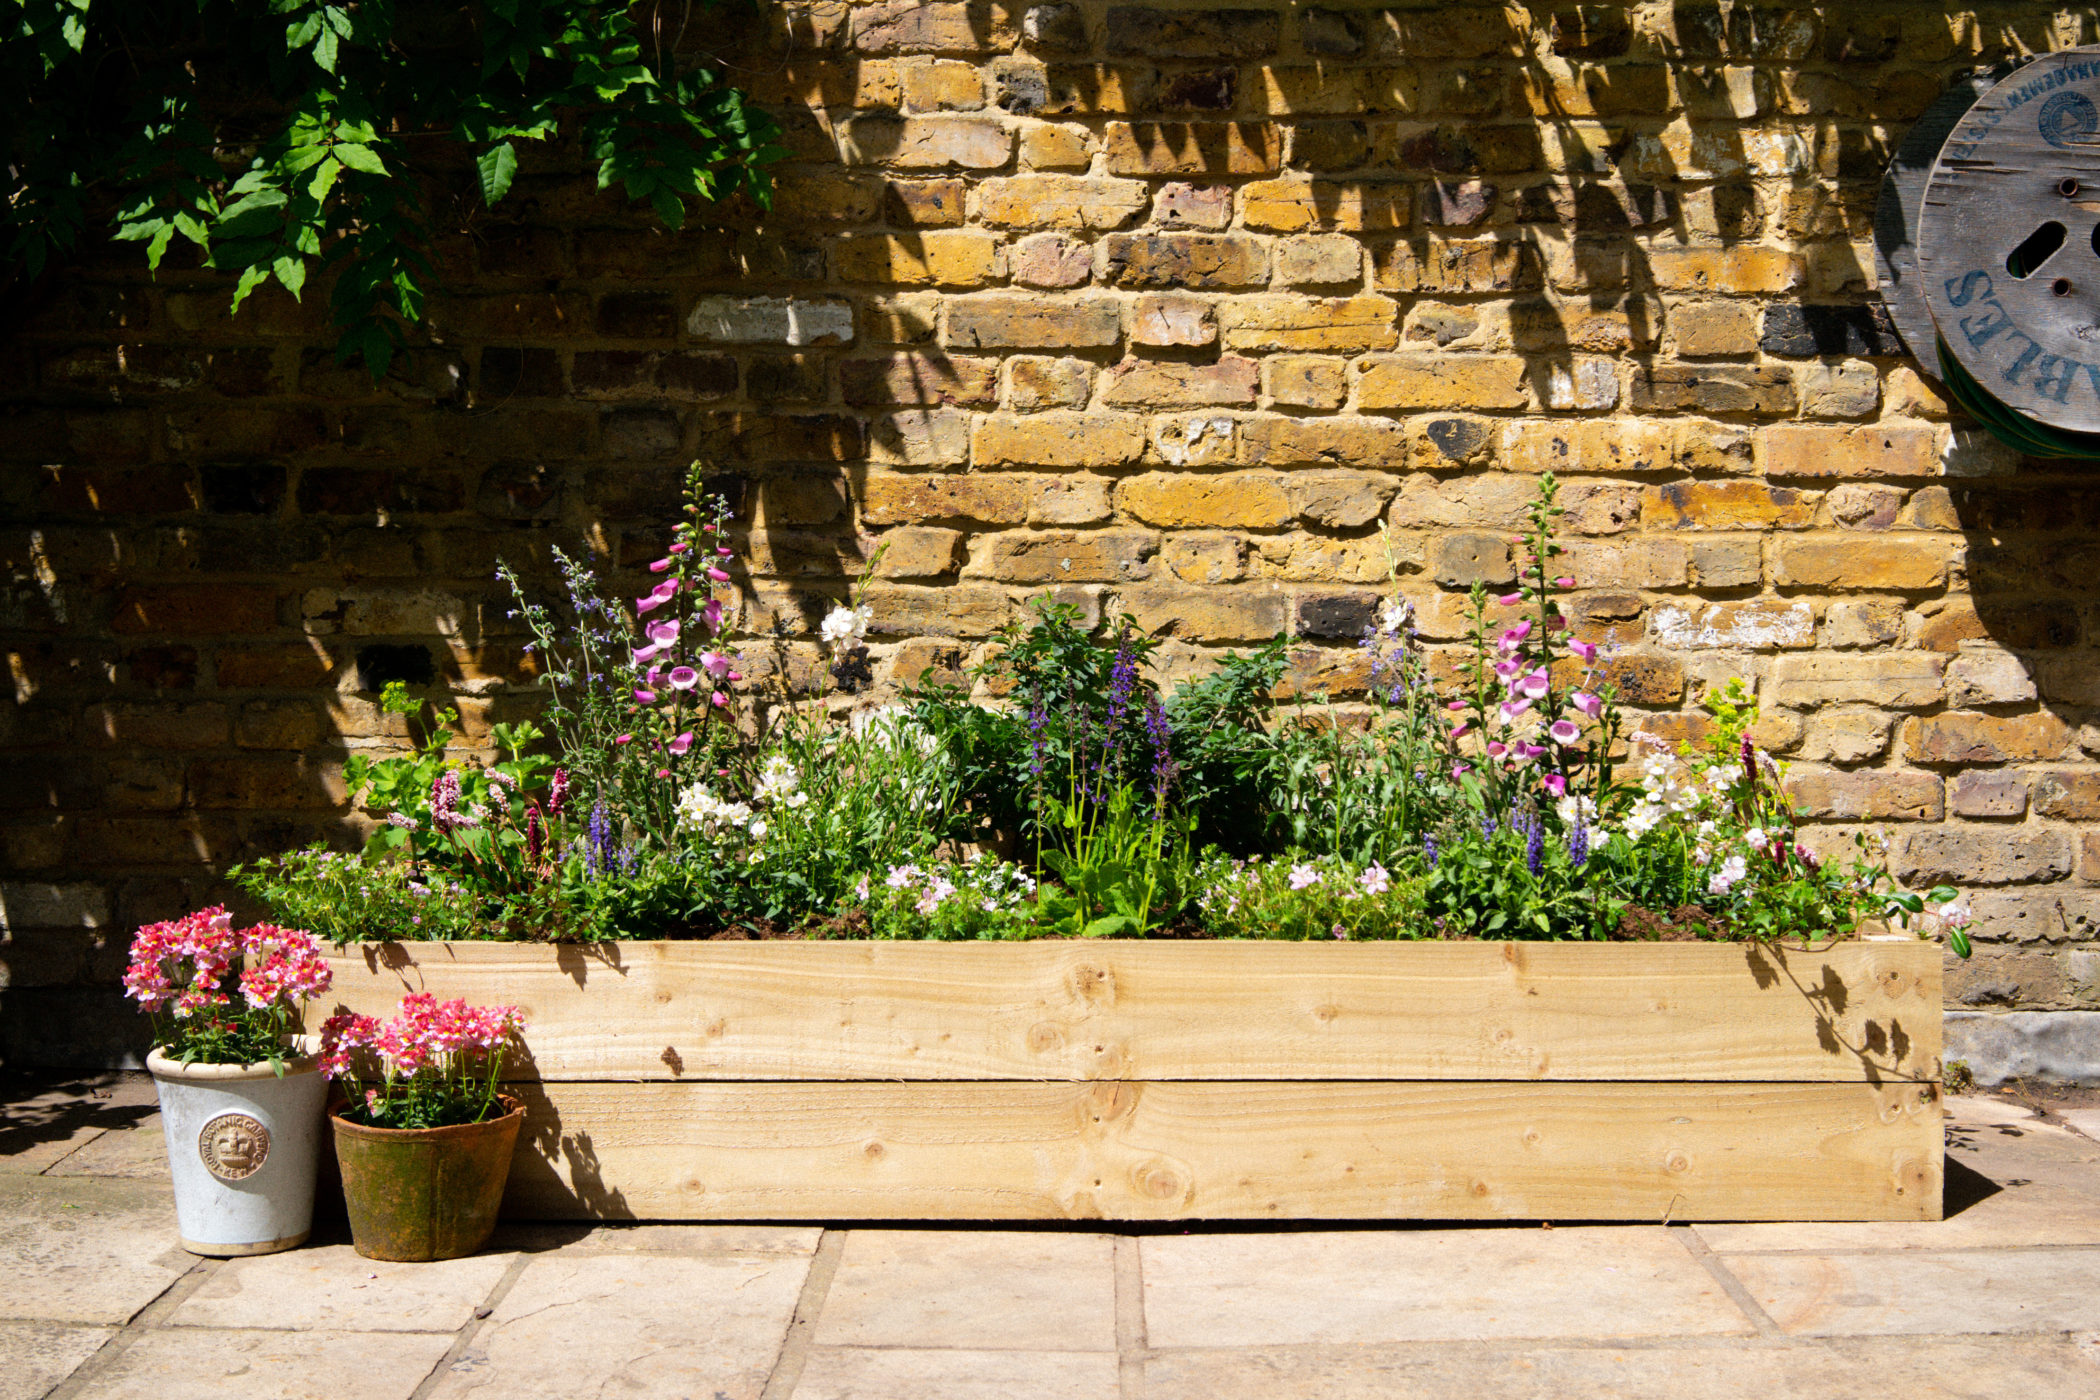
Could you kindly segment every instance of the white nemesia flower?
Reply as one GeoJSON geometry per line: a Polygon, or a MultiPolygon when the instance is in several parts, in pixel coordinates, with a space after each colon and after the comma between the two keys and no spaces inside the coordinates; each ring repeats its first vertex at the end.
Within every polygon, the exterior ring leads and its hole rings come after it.
{"type": "Polygon", "coordinates": [[[1761,852],[1767,850],[1771,840],[1763,829],[1754,827],[1747,830],[1744,837],[1746,843],[1753,849],[1761,852]]]}
{"type": "Polygon", "coordinates": [[[834,607],[820,625],[820,635],[825,643],[835,648],[843,647],[859,641],[864,635],[872,617],[872,609],[866,605],[853,607],[842,604],[834,607]]]}
{"type": "Polygon", "coordinates": [[[1289,885],[1292,890],[1301,890],[1319,882],[1319,874],[1310,863],[1294,865],[1289,873],[1289,885]]]}
{"type": "Polygon", "coordinates": [[[1747,866],[1741,854],[1731,854],[1708,880],[1709,892],[1716,895],[1726,895],[1732,886],[1747,875],[1747,866]]]}
{"type": "Polygon", "coordinates": [[[1973,912],[1964,901],[1955,901],[1947,904],[1938,911],[1938,916],[1945,926],[1957,928],[1966,927],[1973,919],[1973,912]]]}
{"type": "Polygon", "coordinates": [[[757,800],[791,808],[801,807],[807,800],[807,794],[801,791],[799,770],[785,756],[776,754],[767,758],[761,767],[754,795],[757,800]]]}
{"type": "Polygon", "coordinates": [[[1412,606],[1404,600],[1395,600],[1382,609],[1379,618],[1379,630],[1387,636],[1397,635],[1405,628],[1411,618],[1412,606]]]}
{"type": "Polygon", "coordinates": [[[1374,862],[1365,870],[1360,878],[1360,883],[1365,893],[1373,895],[1385,893],[1390,887],[1389,873],[1378,863],[1374,862]]]}

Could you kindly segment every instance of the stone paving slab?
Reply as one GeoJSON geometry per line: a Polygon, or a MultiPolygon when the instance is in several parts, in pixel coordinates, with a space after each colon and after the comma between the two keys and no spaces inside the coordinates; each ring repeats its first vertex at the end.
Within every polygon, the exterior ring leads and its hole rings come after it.
{"type": "Polygon", "coordinates": [[[0,1400],[38,1400],[63,1381],[116,1334],[115,1328],[35,1322],[0,1322],[0,1400]]]}
{"type": "Polygon", "coordinates": [[[1815,1336],[2058,1332],[2100,1330],[2100,1249],[2071,1248],[1930,1253],[1830,1255],[1774,1254],[1732,1256],[1726,1263],[1778,1326],[1789,1334],[1815,1336]]]}
{"type": "MultiPolygon", "coordinates": [[[[1119,1400],[1119,1358],[1100,1352],[940,1350],[907,1348],[881,1349],[817,1348],[811,1351],[792,1400],[1119,1400]]],[[[1215,1391],[1206,1400],[1219,1400],[1230,1391],[1215,1391]]]]}
{"type": "Polygon", "coordinates": [[[133,1129],[104,1131],[48,1167],[47,1176],[91,1176],[167,1182],[171,1176],[160,1116],[156,1111],[141,1120],[133,1129]]]}
{"type": "Polygon", "coordinates": [[[1685,1344],[1532,1348],[1466,1345],[1172,1353],[1145,1362],[1142,1400],[1470,1400],[1839,1400],[2088,1400],[2100,1385],[2100,1343],[2092,1338],[1919,1339],[1770,1344],[1685,1344]]]}
{"type": "Polygon", "coordinates": [[[1661,1226],[1608,1226],[1548,1230],[1529,1228],[1195,1235],[1145,1238],[1141,1243],[1145,1311],[1150,1345],[1164,1348],[1395,1342],[1412,1340],[1709,1335],[1753,1332],[1752,1324],[1699,1262],[1661,1226]]]}
{"type": "Polygon", "coordinates": [[[509,1267],[513,1255],[487,1253],[463,1259],[411,1264],[368,1260],[344,1244],[296,1249],[278,1254],[228,1260],[171,1314],[168,1325],[179,1327],[309,1329],[368,1332],[454,1332],[470,1320],[509,1267]]]}
{"type": "Polygon", "coordinates": [[[2068,1110],[2057,1110],[2057,1114],[2079,1132],[2087,1137],[2100,1143],[2100,1109],[2070,1109],[2068,1110]]]}
{"type": "Polygon", "coordinates": [[[431,1399],[476,1395],[502,1400],[568,1400],[601,1395],[627,1400],[758,1400],[778,1358],[810,1262],[806,1257],[690,1257],[642,1254],[577,1256],[559,1254],[531,1258],[490,1317],[429,1393],[431,1399]]]}
{"type": "Polygon", "coordinates": [[[443,1334],[364,1334],[334,1331],[217,1330],[180,1328],[145,1332],[106,1369],[91,1377],[73,1400],[407,1400],[446,1353],[453,1339],[443,1334]]]}
{"type": "Polygon", "coordinates": [[[899,1346],[988,1350],[1115,1351],[1114,1241],[1107,1235],[1007,1230],[928,1230],[858,1230],[850,1232],[815,1335],[818,1346],[899,1346]]]}
{"type": "Polygon", "coordinates": [[[499,1226],[489,1249],[536,1253],[559,1249],[566,1253],[637,1253],[755,1255],[813,1255],[824,1231],[819,1226],[638,1224],[578,1225],[518,1223],[499,1226]]]}
{"type": "Polygon", "coordinates": [[[196,1261],[179,1248],[172,1202],[165,1188],[144,1182],[0,1176],[0,1318],[95,1324],[123,1324],[173,1284],[196,1261]]]}

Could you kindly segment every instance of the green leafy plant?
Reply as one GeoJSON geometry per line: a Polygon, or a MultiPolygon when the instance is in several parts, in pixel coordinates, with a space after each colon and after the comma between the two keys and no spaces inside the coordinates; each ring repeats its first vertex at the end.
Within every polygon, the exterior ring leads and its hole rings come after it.
{"type": "Polygon", "coordinates": [[[362,359],[377,379],[419,319],[434,273],[440,209],[496,208],[519,177],[523,146],[573,140],[593,164],[600,188],[617,187],[677,229],[693,203],[742,193],[767,202],[766,165],[780,155],[775,124],[711,69],[680,66],[675,53],[693,10],[655,0],[519,0],[417,5],[319,0],[15,0],[0,50],[0,117],[9,174],[0,232],[6,263],[33,277],[80,243],[91,220],[109,218],[118,239],[139,242],[156,270],[177,241],[233,280],[233,308],[268,280],[299,298],[318,271],[334,272],[330,297],[343,360],[362,359]]]}
{"type": "Polygon", "coordinates": [[[397,856],[339,852],[317,846],[264,857],[229,868],[227,877],[252,896],[264,902],[278,919],[338,945],[364,941],[465,939],[491,934],[484,904],[456,880],[431,871],[419,871],[397,856]]]}
{"type": "Polygon", "coordinates": [[[853,906],[865,912],[872,937],[884,939],[963,940],[1013,940],[1034,936],[1036,882],[1023,868],[981,852],[963,861],[941,860],[889,866],[880,877],[862,875],[857,882],[852,897],[853,906]]]}
{"type": "Polygon", "coordinates": [[[1204,928],[1219,937],[1304,940],[1380,940],[1423,937],[1429,930],[1422,914],[1423,880],[1417,876],[1395,876],[1378,863],[1356,864],[1328,854],[1300,860],[1285,858],[1240,860],[1212,848],[1197,869],[1195,883],[1202,892],[1197,905],[1204,928]]]}

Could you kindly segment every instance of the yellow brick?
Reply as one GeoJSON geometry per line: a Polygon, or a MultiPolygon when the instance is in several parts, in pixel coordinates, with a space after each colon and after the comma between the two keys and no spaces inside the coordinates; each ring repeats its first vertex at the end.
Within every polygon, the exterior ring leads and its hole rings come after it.
{"type": "Polygon", "coordinates": [[[978,421],[973,434],[972,459],[977,466],[1108,467],[1136,462],[1145,450],[1144,419],[1128,414],[1088,414],[1057,412],[1018,418],[989,417],[978,421]]]}
{"type": "Polygon", "coordinates": [[[1405,228],[1410,220],[1415,186],[1404,182],[1320,182],[1296,175],[1273,180],[1251,182],[1242,192],[1244,221],[1251,228],[1283,232],[1326,230],[1348,232],[1405,228]]]}
{"type": "Polygon", "coordinates": [[[1266,472],[1240,472],[1218,475],[1153,472],[1129,478],[1118,486],[1115,499],[1122,512],[1146,524],[1167,528],[1278,529],[1290,524],[1297,514],[1279,478],[1266,472]]]}
{"type": "Polygon", "coordinates": [[[1357,388],[1357,405],[1364,409],[1514,409],[1530,406],[1526,362],[1517,358],[1447,354],[1397,356],[1367,360],[1357,388]]]}
{"type": "Polygon", "coordinates": [[[1069,170],[1086,168],[1097,145],[1085,127],[1074,124],[1037,123],[1023,128],[1020,137],[1020,160],[1024,167],[1033,170],[1069,170]]]}
{"type": "Polygon", "coordinates": [[[1948,545],[1940,540],[1894,540],[1883,537],[1867,541],[1856,539],[1805,539],[1783,541],[1778,554],[1778,581],[1784,585],[1855,589],[1920,591],[1939,588],[1946,576],[1948,545]]]}
{"type": "Polygon", "coordinates": [[[1820,494],[1770,486],[1758,481],[1709,481],[1687,480],[1646,487],[1641,516],[1648,527],[1699,530],[1766,529],[1802,529],[1812,525],[1820,494]]]}
{"type": "Polygon", "coordinates": [[[1648,254],[1650,272],[1656,286],[1665,291],[1684,291],[1735,295],[1772,294],[1790,291],[1802,283],[1804,272],[1797,257],[1787,250],[1758,246],[1719,248],[1653,246],[1648,254]]]}
{"type": "Polygon", "coordinates": [[[1150,188],[1141,181],[1050,174],[986,179],[978,190],[978,216],[985,222],[1002,228],[1098,230],[1123,227],[1148,208],[1150,188]]]}
{"type": "Polygon", "coordinates": [[[855,235],[839,239],[833,250],[834,272],[844,282],[892,283],[967,286],[983,285],[995,278],[999,248],[992,235],[968,230],[945,230],[911,234],[877,234],[855,235]]]}
{"type": "Polygon", "coordinates": [[[1846,428],[1783,424],[1763,430],[1761,457],[1765,474],[1773,477],[1860,478],[1930,477],[1940,475],[1939,430],[1927,425],[1877,425],[1846,428]]]}
{"type": "Polygon", "coordinates": [[[1318,298],[1274,295],[1231,298],[1219,304],[1218,319],[1226,348],[1247,351],[1362,351],[1390,349],[1397,345],[1397,303],[1385,297],[1318,298]]]}

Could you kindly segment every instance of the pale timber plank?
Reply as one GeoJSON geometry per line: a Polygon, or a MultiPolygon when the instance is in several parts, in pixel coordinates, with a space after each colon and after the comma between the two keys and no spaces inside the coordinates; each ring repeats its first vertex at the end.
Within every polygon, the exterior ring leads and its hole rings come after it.
{"type": "Polygon", "coordinates": [[[993,1083],[522,1084],[529,1119],[512,1172],[505,1212],[522,1218],[835,1219],[1057,1219],[1308,1218],[1748,1220],[1938,1219],[1941,1208],[1941,1106],[1930,1085],[1485,1084],[1220,1082],[1060,1084],[993,1083]]]}
{"type": "Polygon", "coordinates": [[[1937,1078],[1940,1052],[1940,951],[1917,941],[1851,942],[1813,953],[1745,945],[1453,943],[1377,944],[1058,942],[1014,944],[656,942],[581,946],[484,943],[372,945],[335,954],[335,989],[312,1010],[314,1024],[338,1006],[385,1015],[409,989],[523,1006],[531,1061],[512,1073],[541,1079],[1044,1080],[1322,1079],[1840,1081],[1937,1078]]]}

